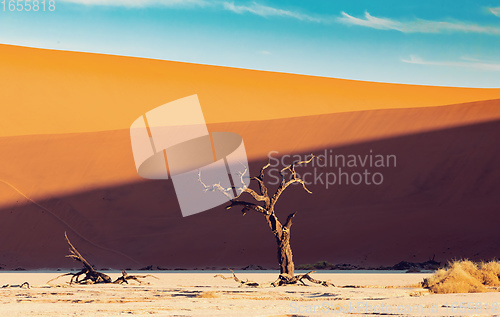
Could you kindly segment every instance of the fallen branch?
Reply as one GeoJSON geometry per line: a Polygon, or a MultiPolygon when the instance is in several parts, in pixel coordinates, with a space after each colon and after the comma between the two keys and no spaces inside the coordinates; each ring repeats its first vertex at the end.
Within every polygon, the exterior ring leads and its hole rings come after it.
{"type": "Polygon", "coordinates": [[[214,275],[214,279],[216,277],[220,277],[226,280],[229,279],[233,279],[237,282],[241,284],[240,286],[259,287],[260,285],[260,284],[256,282],[250,281],[248,279],[244,281],[239,279],[236,275],[233,270],[229,269],[232,272],[233,276],[231,277],[226,277],[221,274],[218,274],[214,275]]]}
{"type": "Polygon", "coordinates": [[[30,286],[28,282],[25,282],[20,285],[13,285],[7,284],[2,286],[2,288],[11,288],[13,287],[26,288],[30,289],[30,286]]]}
{"type": "MultiPolygon", "coordinates": [[[[312,278],[310,275],[316,271],[311,271],[306,273],[292,276],[288,274],[284,273],[279,275],[278,279],[274,282],[269,284],[274,287],[281,286],[297,284],[299,282],[306,286],[310,286],[304,282],[305,279],[313,283],[328,287],[330,286],[335,287],[335,285],[327,281],[323,281],[312,278]]],[[[233,270],[229,269],[232,273],[232,276],[227,277],[221,274],[214,275],[214,277],[219,277],[226,280],[232,279],[241,284],[240,286],[259,287],[263,286],[259,283],[247,280],[243,281],[237,277],[233,270]]]]}
{"type": "Polygon", "coordinates": [[[122,272],[122,276],[116,279],[113,283],[116,284],[128,284],[128,280],[134,280],[140,284],[144,283],[138,279],[144,278],[151,277],[158,279],[158,278],[154,276],[149,274],[147,275],[129,275],[124,269],[122,272]]]}
{"type": "Polygon", "coordinates": [[[311,271],[304,274],[301,274],[292,276],[288,274],[285,273],[281,274],[275,282],[271,283],[272,286],[281,286],[285,285],[296,284],[300,282],[305,286],[309,286],[303,281],[304,279],[316,284],[319,284],[326,287],[331,286],[335,287],[335,285],[327,281],[325,281],[317,280],[311,277],[310,274],[315,272],[316,271],[311,271]]]}

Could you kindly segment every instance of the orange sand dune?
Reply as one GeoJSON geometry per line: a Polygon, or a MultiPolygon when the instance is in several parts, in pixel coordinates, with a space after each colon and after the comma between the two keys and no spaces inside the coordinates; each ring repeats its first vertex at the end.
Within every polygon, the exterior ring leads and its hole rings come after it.
{"type": "MultiPolygon", "coordinates": [[[[309,152],[316,150],[379,139],[500,119],[500,100],[494,100],[449,106],[409,109],[377,110],[312,116],[264,121],[209,124],[209,131],[230,131],[242,135],[245,144],[249,160],[259,160],[266,157],[271,150],[286,154],[309,152]]],[[[95,133],[5,137],[0,139],[2,155],[0,159],[0,181],[6,181],[34,199],[40,199],[127,183],[144,181],[136,172],[132,154],[128,129],[95,133]]],[[[6,196],[0,191],[0,207],[12,203],[15,196],[6,196]]]]}
{"type": "Polygon", "coordinates": [[[70,133],[126,129],[138,116],[155,107],[170,101],[193,94],[198,93],[207,123],[251,121],[332,113],[379,109],[426,107],[500,98],[500,89],[468,89],[375,83],[249,70],[174,62],[84,53],[59,51],[0,45],[0,87],[0,105],[2,112],[0,119],[0,136],[70,133]]]}
{"type": "MultiPolygon", "coordinates": [[[[456,256],[483,259],[499,256],[498,205],[500,147],[499,100],[490,101],[430,108],[378,110],[256,122],[222,123],[210,125],[209,130],[234,131],[243,136],[251,162],[251,172],[255,173],[267,161],[266,154],[270,151],[294,154],[320,153],[326,148],[333,148],[336,153],[362,155],[370,152],[397,155],[397,166],[377,169],[385,175],[383,185],[341,186],[311,185],[312,196],[297,187],[284,194],[277,210],[282,218],[292,211],[298,211],[292,235],[295,259],[299,264],[323,260],[371,265],[392,264],[401,260],[424,261],[434,254],[439,262],[456,256]]],[[[128,130],[74,134],[1,137],[0,180],[10,183],[0,183],[0,242],[0,263],[5,267],[71,267],[71,262],[65,259],[64,230],[96,265],[117,267],[147,265],[151,264],[169,267],[244,266],[250,264],[271,266],[275,264],[274,239],[259,214],[249,214],[243,218],[238,211],[226,212],[223,207],[182,219],[171,181],[146,181],[137,176],[133,163],[128,130]]]]}
{"type": "Polygon", "coordinates": [[[210,131],[231,131],[239,133],[243,138],[247,148],[247,154],[250,159],[259,159],[268,155],[269,151],[277,151],[283,154],[292,154],[368,141],[454,127],[500,119],[500,100],[483,101],[456,105],[422,108],[383,110],[362,111],[264,121],[209,124],[210,131]]]}

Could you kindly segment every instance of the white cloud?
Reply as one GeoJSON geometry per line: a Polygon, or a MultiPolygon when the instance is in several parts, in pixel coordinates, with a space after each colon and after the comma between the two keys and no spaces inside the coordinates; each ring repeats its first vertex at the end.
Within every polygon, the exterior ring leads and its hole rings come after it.
{"type": "Polygon", "coordinates": [[[319,23],[324,22],[322,19],[298,12],[281,9],[263,5],[256,2],[253,2],[247,5],[238,5],[233,2],[212,0],[60,0],[58,1],[87,5],[113,6],[132,7],[139,7],[162,6],[168,7],[209,6],[215,6],[238,14],[249,13],[264,17],[268,17],[273,16],[293,18],[303,21],[315,22],[319,23]]]}
{"type": "Polygon", "coordinates": [[[234,2],[223,2],[223,7],[227,10],[240,14],[245,13],[250,13],[264,17],[277,16],[293,18],[304,21],[317,22],[322,22],[322,20],[318,18],[305,14],[298,12],[285,10],[267,6],[262,5],[255,2],[249,5],[235,5],[234,2]]]}
{"type": "Polygon", "coordinates": [[[479,33],[496,34],[500,34],[500,28],[489,26],[482,26],[475,24],[460,22],[430,21],[418,19],[418,20],[403,22],[391,19],[374,17],[367,12],[365,12],[365,18],[356,18],[342,11],[342,16],[337,19],[339,22],[350,25],[356,25],[383,30],[394,30],[406,33],[430,33],[453,32],[479,33]]]}
{"type": "Polygon", "coordinates": [[[272,53],[271,52],[266,50],[261,50],[263,51],[259,51],[258,53],[264,55],[271,55],[272,53]]]}
{"type": "Polygon", "coordinates": [[[489,11],[493,14],[499,17],[500,17],[500,7],[495,7],[497,8],[488,8],[489,11]]]}
{"type": "MultiPolygon", "coordinates": [[[[323,16],[315,16],[296,11],[287,10],[264,5],[254,2],[243,5],[235,4],[234,2],[214,0],[59,0],[57,1],[87,5],[111,6],[134,7],[149,7],[153,6],[176,7],[186,7],[207,6],[218,7],[237,14],[251,13],[263,17],[284,17],[291,18],[303,21],[328,24],[335,21],[350,25],[356,25],[383,30],[394,30],[406,33],[430,33],[453,32],[483,33],[492,34],[500,34],[500,27],[485,26],[457,21],[453,22],[439,21],[431,21],[419,19],[411,21],[400,21],[392,19],[372,16],[367,12],[365,12],[364,18],[358,18],[343,12],[341,17],[323,16]]],[[[486,9],[496,16],[500,16],[500,7],[486,9]]]]}
{"type": "Polygon", "coordinates": [[[487,62],[473,58],[464,57],[461,59],[465,61],[427,61],[415,55],[411,55],[409,59],[402,59],[402,62],[413,64],[424,65],[442,66],[455,67],[460,67],[471,68],[479,70],[488,71],[500,71],[500,63],[487,62]]]}
{"type": "Polygon", "coordinates": [[[165,6],[169,7],[178,6],[202,6],[208,3],[204,0],[57,0],[63,2],[73,3],[85,5],[115,6],[130,7],[138,7],[161,6],[165,6]]]}
{"type": "Polygon", "coordinates": [[[401,31],[403,25],[399,22],[388,19],[381,18],[377,18],[372,16],[367,12],[365,12],[365,19],[356,18],[344,12],[342,12],[343,17],[338,18],[339,21],[346,24],[357,25],[378,29],[389,30],[396,30],[401,31]]]}

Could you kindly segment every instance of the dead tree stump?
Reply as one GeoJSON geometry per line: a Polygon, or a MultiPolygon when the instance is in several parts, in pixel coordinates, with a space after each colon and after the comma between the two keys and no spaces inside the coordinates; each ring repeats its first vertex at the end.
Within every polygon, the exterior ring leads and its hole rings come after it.
{"type": "Polygon", "coordinates": [[[70,241],[65,231],[65,238],[69,246],[69,250],[70,254],[65,256],[83,264],[83,268],[79,271],[75,273],[70,272],[59,276],[47,282],[47,284],[61,277],[66,276],[71,276],[70,284],[76,283],[79,284],[97,284],[101,283],[128,284],[128,280],[134,280],[140,283],[143,283],[139,280],[150,276],[159,279],[151,275],[137,276],[133,275],[129,275],[126,271],[122,271],[122,276],[118,278],[114,281],[112,281],[111,277],[104,273],[96,271],[92,265],[85,259],[73,245],[70,241]],[[79,278],[83,275],[82,279],[79,278]]]}

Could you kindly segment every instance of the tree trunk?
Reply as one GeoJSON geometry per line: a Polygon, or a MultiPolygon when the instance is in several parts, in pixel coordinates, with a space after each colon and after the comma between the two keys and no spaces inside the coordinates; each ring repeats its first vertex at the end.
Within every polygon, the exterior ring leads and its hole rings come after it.
{"type": "Polygon", "coordinates": [[[292,251],[290,244],[290,231],[284,228],[282,232],[281,237],[276,236],[277,245],[278,249],[277,251],[278,259],[280,267],[280,274],[287,274],[291,277],[295,276],[294,275],[294,267],[292,251]]]}
{"type": "Polygon", "coordinates": [[[280,275],[286,274],[288,278],[294,278],[294,268],[293,257],[291,248],[290,243],[290,230],[292,223],[292,219],[295,215],[295,212],[289,215],[284,225],[280,223],[273,211],[271,211],[266,217],[267,222],[274,235],[276,239],[277,245],[277,256],[280,267],[280,275]]]}

